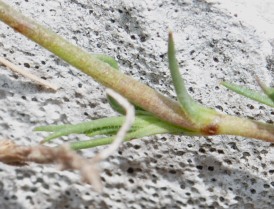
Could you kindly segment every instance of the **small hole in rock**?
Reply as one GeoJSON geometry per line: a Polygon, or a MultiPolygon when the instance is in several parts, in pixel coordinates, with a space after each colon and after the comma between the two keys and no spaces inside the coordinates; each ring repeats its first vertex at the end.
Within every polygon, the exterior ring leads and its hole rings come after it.
{"type": "Polygon", "coordinates": [[[24,67],[29,68],[30,68],[30,64],[28,63],[24,63],[24,67]]]}
{"type": "Polygon", "coordinates": [[[216,150],[216,148],[210,148],[209,151],[211,152],[215,152],[216,150]]]}
{"type": "Polygon", "coordinates": [[[201,165],[197,165],[196,168],[200,170],[204,169],[203,168],[203,166],[201,165]]]}
{"type": "Polygon", "coordinates": [[[223,111],[223,107],[219,105],[215,106],[215,108],[220,109],[218,110],[223,111]]]}
{"type": "Polygon", "coordinates": [[[200,148],[199,151],[199,152],[204,153],[206,152],[204,148],[200,148]]]}
{"type": "Polygon", "coordinates": [[[131,174],[134,173],[134,169],[131,167],[130,166],[127,170],[127,172],[131,174]]]}
{"type": "Polygon", "coordinates": [[[176,174],[176,170],[170,170],[169,173],[172,174],[176,174]]]}
{"type": "Polygon", "coordinates": [[[247,107],[252,110],[253,108],[254,110],[254,106],[250,104],[247,104],[247,107]]]}
{"type": "Polygon", "coordinates": [[[270,185],[266,184],[264,184],[263,187],[267,189],[268,188],[270,188],[270,185]]]}
{"type": "Polygon", "coordinates": [[[141,36],[140,40],[141,42],[145,42],[146,41],[146,37],[145,36],[141,36]]]}
{"type": "Polygon", "coordinates": [[[224,154],[224,151],[222,150],[218,150],[216,151],[220,154],[224,154]]]}
{"type": "Polygon", "coordinates": [[[190,55],[193,55],[195,52],[195,50],[191,50],[190,53],[190,55]]]}

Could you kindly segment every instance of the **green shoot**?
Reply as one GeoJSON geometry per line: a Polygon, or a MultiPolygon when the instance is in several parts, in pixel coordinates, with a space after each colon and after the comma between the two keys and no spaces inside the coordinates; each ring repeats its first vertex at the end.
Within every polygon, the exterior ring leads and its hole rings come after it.
{"type": "MultiPolygon", "coordinates": [[[[92,55],[80,48],[69,43],[68,41],[30,19],[21,14],[0,0],[0,20],[4,22],[14,29],[50,51],[78,69],[90,76],[103,85],[114,90],[130,101],[136,107],[136,119],[128,133],[125,137],[125,141],[146,136],[165,133],[193,135],[214,135],[221,134],[236,135],[259,139],[265,141],[274,142],[274,126],[268,124],[228,115],[221,114],[194,101],[187,92],[179,70],[178,63],[175,56],[175,48],[173,38],[171,33],[169,34],[168,51],[169,66],[179,103],[163,95],[142,83],[126,75],[119,71],[117,62],[109,56],[101,55],[92,55]]],[[[114,134],[122,125],[124,116],[118,116],[120,117],[100,119],[82,124],[41,127],[36,128],[36,130],[43,131],[54,132],[44,140],[48,141],[58,137],[73,133],[81,134],[102,137],[86,141],[73,143],[72,146],[75,149],[87,148],[111,143],[115,138],[114,134]]],[[[110,98],[109,100],[113,109],[124,115],[125,113],[121,106],[110,98]]],[[[272,89],[264,88],[268,95],[272,96],[272,89]]],[[[252,97],[253,92],[249,93],[245,89],[243,95],[248,95],[252,97]]],[[[231,84],[223,83],[233,89],[240,89],[234,88],[231,84]]],[[[256,94],[255,99],[262,101],[260,97],[256,94]]]]}
{"type": "Polygon", "coordinates": [[[269,99],[270,97],[271,101],[273,101],[274,104],[274,88],[269,87],[264,84],[257,76],[256,79],[258,83],[262,89],[263,91],[268,97],[269,99]]]}
{"type": "MultiPolygon", "coordinates": [[[[193,132],[192,132],[188,130],[184,130],[181,128],[173,126],[169,126],[171,125],[160,121],[157,122],[149,124],[133,131],[131,129],[124,139],[124,141],[129,141],[133,139],[136,139],[141,138],[146,136],[150,136],[158,134],[165,134],[165,133],[185,135],[192,136],[196,136],[201,134],[193,132]]],[[[112,143],[114,139],[114,136],[108,136],[110,137],[105,137],[87,140],[76,142],[71,143],[71,147],[76,150],[83,149],[85,149],[95,147],[112,143]]],[[[134,119],[136,120],[137,119],[138,121],[138,116],[134,119]]]]}
{"type": "Polygon", "coordinates": [[[184,81],[180,73],[178,62],[176,58],[175,46],[172,32],[169,33],[168,46],[168,55],[169,67],[172,79],[175,89],[177,97],[178,100],[182,109],[185,114],[189,119],[191,121],[195,124],[201,124],[198,126],[200,126],[204,123],[208,123],[207,119],[212,117],[213,116],[218,114],[217,112],[209,108],[205,107],[198,103],[194,100],[191,97],[188,93],[184,83],[184,81]]]}
{"type": "Polygon", "coordinates": [[[253,90],[250,89],[245,87],[230,83],[226,82],[221,82],[221,86],[222,85],[231,90],[237,93],[253,100],[263,104],[267,105],[271,107],[274,107],[274,103],[269,97],[265,95],[261,92],[253,90]]]}

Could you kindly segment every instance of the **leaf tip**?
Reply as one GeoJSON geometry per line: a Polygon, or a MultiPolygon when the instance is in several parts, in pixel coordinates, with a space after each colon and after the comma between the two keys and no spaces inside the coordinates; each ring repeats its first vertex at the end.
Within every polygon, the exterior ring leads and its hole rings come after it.
{"type": "Polygon", "coordinates": [[[169,27],[168,34],[168,41],[169,43],[173,42],[173,32],[169,27]]]}

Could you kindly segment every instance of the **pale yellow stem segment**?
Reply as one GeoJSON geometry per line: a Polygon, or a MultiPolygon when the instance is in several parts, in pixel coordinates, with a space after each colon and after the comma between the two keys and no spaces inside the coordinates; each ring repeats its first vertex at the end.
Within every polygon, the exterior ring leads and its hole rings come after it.
{"type": "Polygon", "coordinates": [[[6,67],[14,72],[18,73],[36,83],[43,86],[44,87],[50,89],[54,91],[57,91],[58,89],[58,87],[30,73],[16,65],[12,63],[6,59],[2,57],[0,57],[0,63],[1,63],[6,66],[6,67]]]}

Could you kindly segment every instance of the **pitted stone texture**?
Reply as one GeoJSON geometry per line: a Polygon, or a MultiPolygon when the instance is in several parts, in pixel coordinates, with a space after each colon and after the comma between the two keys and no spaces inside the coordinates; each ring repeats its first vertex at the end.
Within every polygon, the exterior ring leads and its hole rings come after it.
{"type": "MultiPolygon", "coordinates": [[[[203,1],[188,0],[182,1],[130,1],[44,0],[21,1],[12,0],[8,1],[27,15],[49,27],[72,42],[91,52],[108,54],[116,58],[120,64],[121,70],[167,95],[171,97],[176,97],[167,68],[167,31],[169,26],[175,33],[178,60],[189,91],[194,98],[204,104],[229,114],[245,116],[272,123],[273,110],[269,108],[234,94],[219,85],[219,80],[226,80],[258,89],[254,76],[256,74],[269,84],[273,78],[273,41],[267,39],[253,27],[242,21],[232,12],[226,12],[221,5],[203,1]]],[[[274,184],[274,152],[273,145],[240,137],[226,136],[205,138],[165,135],[154,137],[149,137],[125,143],[120,147],[119,152],[102,163],[102,179],[105,187],[102,194],[95,193],[91,186],[82,184],[76,172],[60,171],[55,167],[31,165],[23,168],[13,168],[0,164],[0,209],[44,209],[63,208],[72,209],[111,208],[115,209],[128,208],[134,209],[153,208],[187,208],[192,209],[197,208],[245,208],[268,209],[273,208],[274,184]]],[[[107,103],[103,87],[87,76],[57,58],[37,45],[18,34],[0,22],[0,55],[25,68],[29,71],[61,87],[57,93],[48,92],[26,79],[12,73],[1,66],[0,85],[0,130],[1,138],[10,138],[20,144],[28,145],[35,144],[46,134],[32,132],[34,126],[57,123],[75,123],[115,115],[107,103]]],[[[84,136],[70,136],[62,139],[81,140],[84,136]]],[[[83,151],[84,155],[91,156],[96,149],[83,151]]],[[[63,140],[57,139],[52,144],[60,144],[63,140]]]]}

